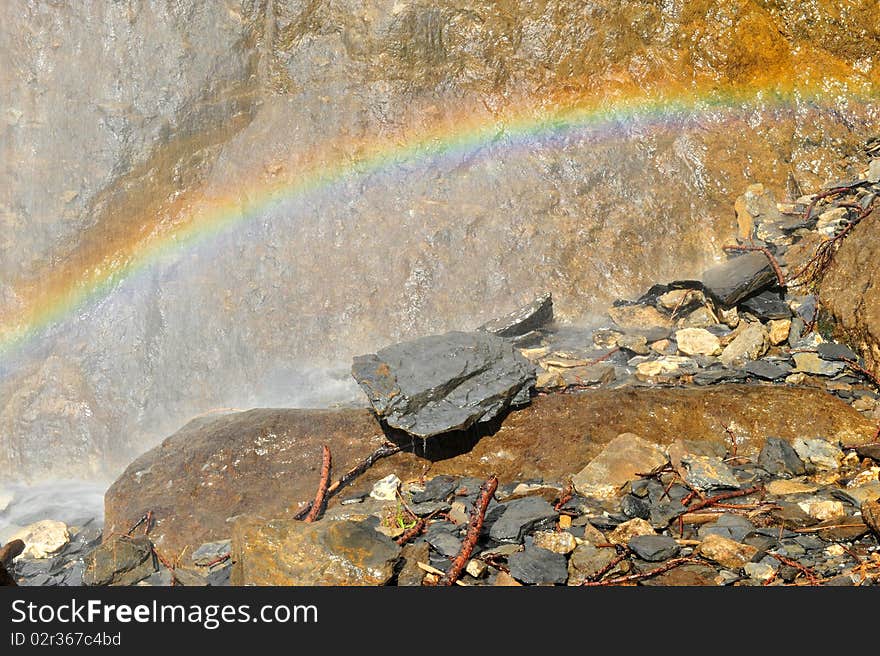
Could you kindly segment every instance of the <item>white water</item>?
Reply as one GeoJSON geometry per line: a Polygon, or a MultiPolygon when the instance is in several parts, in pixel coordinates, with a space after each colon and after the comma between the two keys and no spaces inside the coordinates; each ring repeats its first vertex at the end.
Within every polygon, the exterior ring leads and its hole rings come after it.
{"type": "Polygon", "coordinates": [[[30,485],[22,484],[11,484],[0,487],[0,543],[4,542],[20,528],[44,519],[60,520],[73,527],[81,526],[90,520],[103,521],[103,496],[110,482],[104,481],[59,480],[30,485]]]}

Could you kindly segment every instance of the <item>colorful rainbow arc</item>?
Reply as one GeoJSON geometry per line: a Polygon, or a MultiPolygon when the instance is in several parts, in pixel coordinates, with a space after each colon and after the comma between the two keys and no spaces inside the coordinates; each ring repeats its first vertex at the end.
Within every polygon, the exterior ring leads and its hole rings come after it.
{"type": "MultiPolygon", "coordinates": [[[[89,302],[106,296],[121,281],[153,265],[169,254],[189,248],[263,214],[273,205],[332,186],[353,175],[375,173],[406,163],[430,161],[439,156],[466,156],[502,138],[504,147],[543,142],[588,129],[600,136],[618,134],[635,123],[649,126],[684,123],[705,116],[721,114],[721,120],[745,116],[757,107],[767,109],[792,107],[796,102],[821,103],[827,91],[802,87],[783,88],[777,85],[763,89],[745,88],[700,93],[689,90],[652,97],[630,95],[607,101],[584,103],[581,98],[558,98],[551,101],[552,111],[524,111],[489,121],[462,116],[411,135],[403,144],[379,140],[361,145],[357,159],[341,158],[334,164],[326,165],[326,157],[315,157],[318,163],[291,180],[247,183],[243,187],[250,201],[244,211],[239,199],[217,198],[200,202],[197,211],[166,231],[135,239],[127,248],[105,255],[106,266],[83,272],[46,293],[38,294],[13,318],[0,318],[0,357],[7,356],[20,347],[36,339],[49,328],[74,315],[89,302]]],[[[857,101],[869,100],[877,95],[855,96],[857,101]]]]}

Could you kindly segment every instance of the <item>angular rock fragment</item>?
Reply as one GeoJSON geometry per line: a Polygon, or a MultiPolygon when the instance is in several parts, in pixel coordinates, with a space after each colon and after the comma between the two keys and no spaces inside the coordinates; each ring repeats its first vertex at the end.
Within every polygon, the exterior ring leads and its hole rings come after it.
{"type": "Polygon", "coordinates": [[[763,325],[759,323],[753,323],[744,329],[725,347],[720,356],[721,362],[727,366],[757,359],[765,353],[769,347],[769,336],[763,325]]]}
{"type": "Polygon", "coordinates": [[[560,584],[565,583],[568,577],[567,562],[565,556],[533,545],[527,545],[524,550],[512,554],[508,559],[508,565],[510,569],[510,575],[520,582],[532,584],[560,584]]]}
{"type": "Polygon", "coordinates": [[[480,326],[478,330],[485,331],[501,337],[509,338],[523,336],[544,326],[553,320],[553,311],[552,294],[544,293],[532,302],[507,315],[488,322],[480,326]]]}
{"type": "Polygon", "coordinates": [[[680,550],[678,543],[672,537],[661,535],[642,535],[632,537],[628,542],[628,546],[640,559],[650,562],[656,562],[665,560],[676,556],[680,550]]]}
{"type": "Polygon", "coordinates": [[[703,539],[697,550],[700,555],[727,568],[736,569],[741,568],[753,558],[759,551],[756,547],[738,542],[715,534],[710,534],[703,539]]]}
{"type": "Polygon", "coordinates": [[[776,437],[768,437],[758,457],[758,464],[771,474],[778,475],[800,476],[806,473],[804,463],[795,450],[787,441],[776,437]]]}
{"type": "Polygon", "coordinates": [[[743,365],[743,371],[757,378],[762,378],[765,380],[775,380],[786,377],[793,371],[790,365],[783,362],[775,362],[768,360],[751,360],[743,365]]]}
{"type": "Polygon", "coordinates": [[[812,374],[826,376],[833,376],[838,374],[847,366],[842,362],[833,361],[822,359],[817,353],[807,352],[800,352],[793,355],[795,366],[795,371],[812,374]]]}
{"type": "Polygon", "coordinates": [[[83,575],[83,584],[89,586],[114,585],[131,585],[149,576],[158,569],[153,557],[151,540],[144,536],[129,537],[121,536],[101,545],[86,558],[86,570],[83,575]]]}
{"type": "Polygon", "coordinates": [[[614,497],[625,483],[636,478],[638,473],[645,473],[666,463],[666,455],[661,448],[631,433],[623,433],[607,444],[601,453],[572,478],[574,489],[584,496],[603,497],[614,497]]]}
{"type": "Polygon", "coordinates": [[[500,504],[501,509],[499,517],[493,522],[489,533],[491,538],[499,542],[521,542],[525,533],[530,530],[545,523],[552,523],[558,515],[551,504],[539,497],[525,497],[500,504]]]}
{"type": "Polygon", "coordinates": [[[703,274],[702,280],[705,291],[725,307],[730,307],[738,304],[741,300],[773,283],[777,279],[766,256],[759,252],[749,252],[721,263],[707,270],[703,274]]]}
{"type": "Polygon", "coordinates": [[[776,293],[768,291],[749,297],[740,304],[740,308],[752,314],[759,319],[763,321],[789,319],[792,314],[791,310],[786,302],[776,293]]]}
{"type": "Polygon", "coordinates": [[[817,349],[817,353],[819,357],[825,360],[851,360],[857,362],[858,358],[857,354],[846,345],[832,342],[827,342],[818,345],[817,349]]]}
{"type": "Polygon", "coordinates": [[[355,357],[352,369],[354,378],[366,393],[375,412],[390,426],[420,437],[429,437],[451,431],[467,429],[475,423],[492,420],[509,407],[522,405],[529,402],[529,390],[536,381],[535,368],[504,339],[486,332],[455,332],[429,336],[387,347],[374,354],[355,357]]]}

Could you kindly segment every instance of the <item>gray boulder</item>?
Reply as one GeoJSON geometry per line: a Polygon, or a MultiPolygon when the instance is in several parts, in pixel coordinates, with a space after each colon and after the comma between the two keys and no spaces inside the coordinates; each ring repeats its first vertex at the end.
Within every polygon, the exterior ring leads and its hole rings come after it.
{"type": "Polygon", "coordinates": [[[489,421],[511,406],[515,407],[529,403],[529,391],[536,381],[535,367],[513,348],[509,341],[488,332],[449,332],[388,346],[377,353],[354,357],[352,375],[367,395],[374,410],[388,425],[419,437],[429,437],[450,431],[467,429],[477,422],[489,421]]]}

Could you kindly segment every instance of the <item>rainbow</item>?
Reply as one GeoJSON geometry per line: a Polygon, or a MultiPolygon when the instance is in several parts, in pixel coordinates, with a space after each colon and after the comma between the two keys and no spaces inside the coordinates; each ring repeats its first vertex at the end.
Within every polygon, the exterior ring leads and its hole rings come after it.
{"type": "MultiPolygon", "coordinates": [[[[430,162],[439,157],[464,157],[500,140],[504,147],[544,143],[587,131],[599,138],[623,133],[633,125],[659,126],[682,125],[710,116],[713,122],[742,118],[758,108],[768,110],[789,108],[798,103],[822,103],[830,92],[819,83],[809,85],[801,81],[799,86],[774,83],[762,88],[749,87],[703,90],[679,89],[649,96],[643,92],[619,94],[614,98],[584,99],[582,91],[518,104],[529,109],[505,112],[501,117],[476,116],[465,112],[426,128],[415,129],[402,140],[377,139],[353,145],[349,143],[330,143],[301,159],[311,165],[297,164],[297,175],[279,180],[243,180],[239,188],[247,191],[249,206],[243,210],[238,196],[201,199],[190,208],[183,208],[173,222],[159,224],[107,245],[107,250],[75,271],[48,272],[37,287],[20,290],[13,287],[24,306],[11,311],[0,308],[0,356],[4,358],[81,311],[88,304],[107,295],[122,281],[155,265],[168,255],[189,249],[262,215],[274,205],[337,185],[352,176],[380,172],[402,164],[430,162]],[[338,154],[356,152],[356,156],[338,154]]],[[[848,96],[862,102],[878,97],[869,82],[856,95],[850,90],[848,96]]]]}

